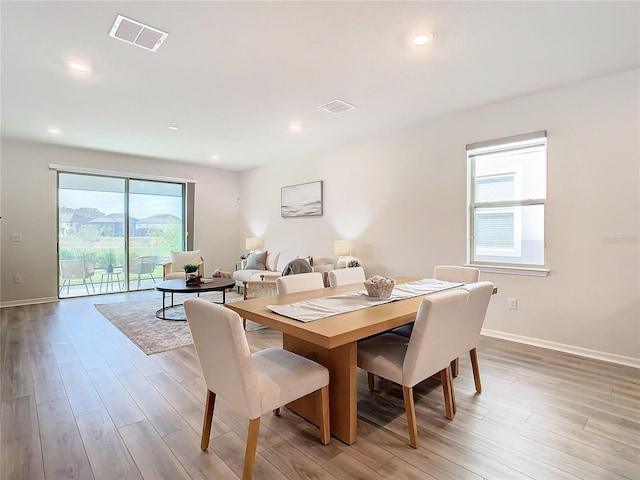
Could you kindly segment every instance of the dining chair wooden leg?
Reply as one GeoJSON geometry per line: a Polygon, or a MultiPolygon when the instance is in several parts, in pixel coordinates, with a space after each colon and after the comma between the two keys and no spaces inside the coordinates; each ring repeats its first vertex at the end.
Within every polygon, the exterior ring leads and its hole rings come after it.
{"type": "Polygon", "coordinates": [[[391,391],[392,387],[392,383],[390,380],[386,379],[384,379],[384,390],[387,394],[388,393],[391,391]]]}
{"type": "Polygon", "coordinates": [[[452,378],[456,378],[459,374],[459,358],[454,359],[456,360],[451,361],[451,368],[452,378]]]}
{"type": "Polygon", "coordinates": [[[201,442],[201,449],[205,451],[208,447],[214,409],[216,394],[208,389],[205,405],[205,409],[203,423],[201,442]]]}
{"type": "Polygon", "coordinates": [[[455,395],[455,390],[454,386],[453,379],[452,371],[450,369],[449,373],[449,377],[450,381],[449,382],[451,395],[452,405],[452,409],[454,416],[457,412],[457,407],[455,395]]]}
{"type": "Polygon", "coordinates": [[[369,372],[367,372],[368,386],[369,390],[372,391],[375,389],[375,375],[369,372]]]}
{"type": "Polygon", "coordinates": [[[449,364],[446,368],[440,371],[441,381],[443,389],[445,406],[445,416],[449,419],[453,419],[455,414],[454,406],[453,404],[454,402],[452,394],[451,368],[449,364]]]}
{"type": "Polygon", "coordinates": [[[249,427],[247,436],[247,440],[244,463],[242,480],[251,480],[253,477],[255,462],[255,458],[260,426],[260,417],[258,417],[249,421],[249,427]]]}
{"type": "Polygon", "coordinates": [[[409,442],[412,447],[418,449],[417,428],[417,424],[416,420],[415,407],[412,387],[403,386],[403,393],[408,426],[409,438],[409,442]]]}
{"type": "Polygon", "coordinates": [[[316,394],[316,417],[319,421],[320,425],[321,443],[326,446],[330,441],[330,428],[329,405],[329,390],[327,385],[318,390],[316,394]]]}
{"type": "Polygon", "coordinates": [[[470,352],[470,356],[473,373],[476,390],[477,394],[482,392],[482,388],[480,376],[477,355],[477,351],[474,347],[470,352]]]}

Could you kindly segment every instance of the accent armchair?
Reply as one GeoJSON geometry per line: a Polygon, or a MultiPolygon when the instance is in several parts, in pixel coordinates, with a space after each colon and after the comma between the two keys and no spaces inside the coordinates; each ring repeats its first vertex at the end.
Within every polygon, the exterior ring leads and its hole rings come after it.
{"type": "Polygon", "coordinates": [[[199,250],[193,251],[172,251],[170,254],[170,261],[164,264],[163,265],[163,279],[165,280],[185,278],[184,265],[189,264],[198,265],[198,275],[204,275],[204,262],[199,250]]]}

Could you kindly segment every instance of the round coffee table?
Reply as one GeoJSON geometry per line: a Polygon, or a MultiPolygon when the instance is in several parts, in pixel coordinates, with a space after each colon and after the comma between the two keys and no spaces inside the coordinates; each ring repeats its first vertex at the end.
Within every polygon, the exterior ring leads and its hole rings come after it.
{"type": "Polygon", "coordinates": [[[163,295],[163,304],[162,308],[156,311],[156,317],[163,320],[186,321],[186,318],[166,318],[166,310],[183,305],[181,304],[175,305],[173,299],[174,293],[197,293],[198,297],[202,292],[222,291],[222,302],[215,302],[224,304],[226,300],[226,290],[235,286],[235,281],[232,279],[215,277],[206,280],[207,283],[203,283],[196,285],[186,285],[184,279],[176,279],[159,282],[155,285],[156,290],[161,291],[163,295]],[[166,293],[171,293],[171,305],[166,306],[166,293]]]}

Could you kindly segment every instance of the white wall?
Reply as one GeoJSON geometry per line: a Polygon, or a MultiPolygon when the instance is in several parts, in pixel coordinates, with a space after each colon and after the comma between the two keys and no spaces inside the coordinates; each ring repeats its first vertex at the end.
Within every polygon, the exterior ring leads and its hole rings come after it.
{"type": "Polygon", "coordinates": [[[545,278],[482,273],[481,278],[495,282],[500,292],[493,298],[485,325],[486,329],[607,354],[602,357],[640,360],[639,214],[640,204],[639,69],[627,72],[441,118],[410,130],[397,132],[295,162],[264,167],[244,172],[241,177],[242,222],[241,235],[263,237],[265,248],[320,255],[332,255],[334,239],[354,238],[356,256],[361,259],[368,275],[383,274],[429,277],[435,264],[463,264],[466,260],[466,173],[465,144],[542,130],[548,131],[547,263],[552,272],[545,278]],[[287,219],[279,217],[280,186],[324,180],[324,217],[287,219]],[[518,298],[518,310],[507,310],[507,297],[518,298]]]}
{"type": "Polygon", "coordinates": [[[238,208],[239,174],[234,172],[145,158],[2,139],[1,188],[2,216],[0,301],[5,305],[57,297],[56,211],[56,172],[48,169],[50,164],[96,169],[172,178],[192,179],[196,181],[194,248],[202,250],[207,275],[219,267],[233,270],[239,249],[238,208]],[[22,233],[22,243],[10,242],[10,233],[22,233]],[[13,276],[21,273],[23,284],[14,284],[13,276]]]}

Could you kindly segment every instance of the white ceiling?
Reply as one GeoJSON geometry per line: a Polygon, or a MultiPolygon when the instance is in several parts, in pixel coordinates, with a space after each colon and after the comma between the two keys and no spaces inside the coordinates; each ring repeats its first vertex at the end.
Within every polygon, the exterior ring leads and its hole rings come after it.
{"type": "Polygon", "coordinates": [[[633,2],[250,2],[129,2],[125,1],[41,2],[1,1],[1,80],[2,136],[160,158],[241,170],[272,162],[297,159],[360,139],[416,125],[438,116],[640,66],[640,2],[633,2]],[[107,36],[118,13],[170,33],[156,54],[107,36]],[[359,108],[336,116],[317,107],[337,97],[359,108]],[[88,75],[71,74],[64,65],[70,58],[89,61],[93,71],[88,75]],[[435,40],[425,47],[412,47],[409,40],[413,33],[432,31],[435,40]],[[287,125],[295,120],[304,126],[300,133],[290,133],[287,125]],[[56,126],[63,132],[55,138],[46,129],[56,126]],[[168,125],[178,125],[180,130],[170,131],[168,125]]]}

